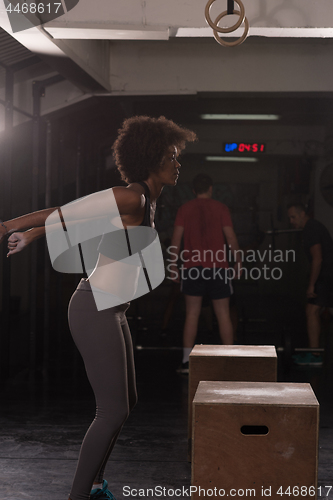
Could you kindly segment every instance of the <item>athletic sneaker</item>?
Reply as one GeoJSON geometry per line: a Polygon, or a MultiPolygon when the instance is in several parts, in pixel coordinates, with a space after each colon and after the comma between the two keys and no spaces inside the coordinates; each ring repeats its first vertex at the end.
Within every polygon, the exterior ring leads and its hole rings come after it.
{"type": "Polygon", "coordinates": [[[184,362],[186,363],[180,363],[182,364],[178,367],[176,371],[179,373],[188,374],[189,372],[189,362],[184,362]]]}
{"type": "Polygon", "coordinates": [[[306,352],[308,353],[297,354],[292,357],[295,364],[302,366],[322,366],[323,364],[323,359],[322,355],[315,355],[310,352],[306,352]]]}
{"type": "Polygon", "coordinates": [[[103,486],[104,487],[100,488],[93,489],[90,495],[90,500],[116,500],[112,493],[108,489],[108,484],[106,480],[103,480],[103,486]]]}

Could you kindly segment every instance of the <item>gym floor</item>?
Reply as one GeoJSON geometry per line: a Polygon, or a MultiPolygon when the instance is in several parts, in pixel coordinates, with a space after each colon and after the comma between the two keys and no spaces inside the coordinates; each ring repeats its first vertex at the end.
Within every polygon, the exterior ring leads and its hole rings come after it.
{"type": "MultiPolygon", "coordinates": [[[[92,394],[80,363],[74,375],[61,365],[51,368],[48,379],[28,381],[11,380],[1,394],[0,443],[0,500],[67,500],[72,477],[74,473],[79,447],[87,427],[94,416],[94,404],[92,394]]],[[[111,489],[117,499],[126,498],[136,498],[136,490],[159,487],[169,489],[188,488],[190,484],[190,465],[187,460],[187,376],[178,374],[175,369],[180,359],[180,351],[167,349],[142,349],[136,351],[139,402],[127,421],[119,438],[108,466],[106,475],[111,489]]],[[[321,405],[320,413],[319,492],[318,498],[333,498],[333,471],[333,365],[331,353],[326,351],[324,364],[322,368],[288,367],[279,362],[279,381],[300,382],[310,382],[321,405]]],[[[179,498],[186,498],[186,493],[179,498]]]]}

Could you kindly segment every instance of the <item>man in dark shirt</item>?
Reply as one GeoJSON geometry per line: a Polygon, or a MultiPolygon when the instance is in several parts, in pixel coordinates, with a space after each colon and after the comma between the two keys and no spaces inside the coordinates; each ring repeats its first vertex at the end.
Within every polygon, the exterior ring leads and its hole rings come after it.
{"type": "MultiPolygon", "coordinates": [[[[310,219],[303,204],[294,204],[288,207],[288,216],[291,223],[294,227],[303,229],[303,241],[304,249],[310,263],[310,275],[307,290],[307,305],[306,309],[307,323],[307,329],[310,348],[319,348],[320,326],[320,312],[322,307],[333,307],[333,241],[327,228],[320,222],[314,219],[310,219]]],[[[309,353],[304,357],[299,356],[296,360],[297,364],[311,364],[318,365],[322,364],[322,358],[316,353],[309,353]]]]}

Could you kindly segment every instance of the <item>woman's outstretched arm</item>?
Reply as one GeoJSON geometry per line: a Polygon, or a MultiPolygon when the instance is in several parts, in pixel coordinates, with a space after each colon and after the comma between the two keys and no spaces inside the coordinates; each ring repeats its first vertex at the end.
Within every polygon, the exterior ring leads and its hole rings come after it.
{"type": "Polygon", "coordinates": [[[49,217],[48,231],[58,230],[60,225],[69,229],[78,222],[83,223],[90,220],[95,220],[107,216],[111,219],[116,216],[138,214],[143,209],[144,203],[143,197],[136,191],[123,187],[112,188],[92,194],[74,201],[62,207],[56,207],[42,210],[35,212],[4,222],[0,224],[0,243],[6,235],[11,235],[8,241],[9,255],[20,251],[33,241],[45,235],[45,223],[49,217]],[[58,212],[53,222],[53,216],[49,218],[53,212],[58,212]],[[29,231],[21,232],[26,229],[29,231]],[[60,223],[59,214],[61,218],[60,223]]]}
{"type": "Polygon", "coordinates": [[[1,223],[0,228],[0,243],[6,235],[11,234],[15,232],[36,227],[40,227],[45,225],[45,221],[50,214],[57,210],[57,207],[34,212],[1,223]]]}
{"type": "Polygon", "coordinates": [[[61,207],[55,207],[34,212],[3,222],[0,226],[0,243],[5,235],[22,230],[44,226],[47,218],[56,210],[60,210],[66,223],[107,216],[112,217],[119,215],[135,214],[143,206],[141,196],[135,191],[131,189],[123,187],[116,187],[94,193],[76,200],[61,207]]]}

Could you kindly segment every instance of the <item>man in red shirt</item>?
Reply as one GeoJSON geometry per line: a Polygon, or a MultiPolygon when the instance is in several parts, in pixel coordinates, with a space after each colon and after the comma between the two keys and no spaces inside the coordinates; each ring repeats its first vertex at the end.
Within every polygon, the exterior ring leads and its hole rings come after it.
{"type": "Polygon", "coordinates": [[[170,278],[174,281],[181,279],[181,290],[185,294],[186,310],[186,317],[183,335],[183,358],[181,371],[188,371],[189,356],[195,341],[203,296],[208,295],[212,300],[213,306],[218,322],[220,336],[223,344],[229,345],[233,344],[233,329],[230,317],[229,306],[229,299],[232,293],[231,279],[233,274],[239,276],[241,265],[241,261],[237,252],[239,248],[228,207],[219,201],[212,199],[213,181],[207,174],[198,174],[193,181],[193,188],[196,198],[182,205],[177,212],[170,249],[170,253],[173,257],[168,267],[171,273],[170,278]],[[230,273],[228,258],[231,255],[235,256],[236,265],[235,272],[230,273]],[[176,262],[180,256],[182,263],[179,269],[176,262]],[[184,249],[180,252],[182,237],[184,241],[184,249]]]}

